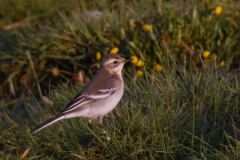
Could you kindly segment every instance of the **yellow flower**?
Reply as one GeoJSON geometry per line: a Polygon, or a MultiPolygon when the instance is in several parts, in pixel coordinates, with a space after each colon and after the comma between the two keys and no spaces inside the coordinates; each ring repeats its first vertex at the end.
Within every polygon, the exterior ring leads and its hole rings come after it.
{"type": "Polygon", "coordinates": [[[143,26],[143,30],[148,31],[150,31],[150,25],[147,25],[147,24],[143,26]]]}
{"type": "Polygon", "coordinates": [[[99,60],[101,59],[101,55],[100,52],[97,52],[96,55],[96,59],[99,60]]]}
{"type": "Polygon", "coordinates": [[[115,48],[113,48],[110,52],[110,53],[115,54],[117,54],[119,50],[116,46],[115,48]]]}
{"type": "Polygon", "coordinates": [[[58,68],[52,68],[52,73],[54,77],[58,77],[59,73],[58,68]]]}
{"type": "Polygon", "coordinates": [[[218,6],[217,8],[216,6],[215,12],[217,16],[221,14],[222,11],[222,7],[218,6]]]}
{"type": "Polygon", "coordinates": [[[225,66],[225,62],[223,61],[221,61],[220,66],[223,67],[225,66]]]}
{"type": "Polygon", "coordinates": [[[138,67],[142,67],[143,65],[143,61],[141,60],[139,60],[136,65],[138,67]]]}
{"type": "Polygon", "coordinates": [[[135,56],[131,56],[131,60],[132,58],[131,62],[134,64],[136,64],[138,62],[138,58],[135,56]]]}
{"type": "Polygon", "coordinates": [[[205,51],[203,54],[203,57],[206,58],[210,55],[210,52],[209,51],[205,51]]]}
{"type": "Polygon", "coordinates": [[[137,70],[137,74],[140,78],[141,77],[143,76],[143,72],[141,70],[137,70]]]}
{"type": "Polygon", "coordinates": [[[156,71],[161,72],[162,72],[163,68],[161,65],[157,64],[156,65],[155,67],[156,71]]]}

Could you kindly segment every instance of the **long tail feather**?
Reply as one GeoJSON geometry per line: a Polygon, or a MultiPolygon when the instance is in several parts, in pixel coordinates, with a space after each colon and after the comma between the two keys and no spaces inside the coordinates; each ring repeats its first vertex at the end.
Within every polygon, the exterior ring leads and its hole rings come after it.
{"type": "Polygon", "coordinates": [[[60,114],[55,117],[48,120],[42,124],[31,130],[30,133],[33,134],[50,125],[60,120],[64,119],[64,114],[60,114]]]}

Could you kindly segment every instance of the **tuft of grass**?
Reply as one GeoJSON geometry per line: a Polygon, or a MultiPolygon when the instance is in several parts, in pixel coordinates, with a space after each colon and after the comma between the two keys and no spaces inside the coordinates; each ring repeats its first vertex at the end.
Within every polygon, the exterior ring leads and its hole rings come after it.
{"type": "Polygon", "coordinates": [[[239,94],[239,12],[240,4],[236,1],[152,1],[137,0],[123,1],[81,1],[69,0],[65,1],[57,0],[32,1],[20,0],[2,0],[0,4],[0,105],[0,158],[5,159],[240,159],[239,94]],[[113,141],[115,145],[110,145],[96,123],[93,132],[87,126],[87,119],[76,118],[61,121],[48,127],[34,135],[29,134],[29,130],[60,112],[65,106],[81,89],[98,68],[100,60],[96,58],[96,53],[100,53],[101,57],[109,53],[114,48],[120,54],[125,57],[135,56],[140,64],[126,64],[124,73],[125,85],[125,93],[119,105],[104,120],[104,125],[108,135],[113,141]],[[156,63],[161,66],[160,72],[155,71],[156,63]],[[26,50],[31,56],[31,64],[27,58],[26,50]],[[216,7],[222,7],[221,12],[216,13],[216,7]]]}
{"type": "MultiPolygon", "coordinates": [[[[155,72],[151,74],[145,70],[144,75],[146,76],[135,79],[133,74],[126,74],[135,68],[128,68],[125,73],[125,92],[123,97],[119,104],[110,115],[104,118],[104,125],[107,133],[113,141],[114,145],[109,144],[106,138],[99,128],[96,120],[93,134],[87,125],[87,119],[77,118],[67,120],[63,120],[44,129],[33,135],[29,134],[29,129],[41,123],[55,115],[81,90],[82,86],[70,85],[66,88],[60,86],[57,90],[52,90],[49,95],[50,99],[54,102],[54,106],[45,108],[40,107],[36,102],[30,101],[25,103],[25,111],[13,112],[4,109],[1,113],[1,156],[4,158],[16,159],[24,155],[27,158],[77,159],[75,158],[86,159],[158,159],[239,159],[240,150],[239,145],[240,127],[238,111],[240,109],[238,104],[239,98],[239,93],[238,82],[232,73],[223,73],[216,70],[216,66],[209,67],[207,71],[204,72],[193,65],[194,72],[188,72],[184,74],[184,65],[177,64],[172,67],[164,66],[165,70],[164,74],[155,72]],[[28,151],[26,155],[23,154],[28,151]]],[[[169,60],[169,63],[175,61],[169,60]]]]}
{"type": "MultiPolygon", "coordinates": [[[[129,1],[105,1],[104,3],[96,1],[91,2],[70,0],[66,1],[56,0],[33,1],[15,0],[10,1],[2,0],[0,7],[0,18],[2,17],[0,28],[1,39],[0,42],[0,71],[2,75],[0,79],[2,90],[1,97],[10,100],[14,98],[19,98],[24,95],[28,96],[30,95],[24,84],[27,84],[30,89],[38,98],[42,97],[36,84],[40,85],[42,92],[47,92],[49,88],[48,84],[56,85],[62,81],[66,82],[66,77],[72,81],[80,81],[77,75],[80,69],[87,75],[83,76],[83,82],[87,81],[97,69],[99,62],[95,55],[98,52],[103,56],[109,53],[112,49],[117,47],[120,53],[126,57],[137,56],[140,60],[144,62],[147,69],[153,69],[156,64],[167,64],[167,55],[162,41],[166,44],[175,60],[181,62],[184,55],[188,63],[192,58],[194,64],[201,67],[202,63],[200,57],[206,50],[211,54],[203,60],[204,65],[210,65],[214,63],[215,59],[220,70],[234,71],[239,69],[239,23],[239,3],[232,1],[228,2],[222,1],[218,2],[204,1],[193,2],[189,1],[168,2],[168,1],[157,2],[152,0],[147,2],[142,0],[138,1],[133,0],[129,1]],[[31,54],[34,70],[27,59],[26,50],[31,54]],[[215,10],[218,5],[222,8],[222,12],[218,15],[215,14],[215,10]],[[60,74],[56,75],[52,74],[54,68],[58,68],[60,74]],[[35,72],[39,81],[35,81],[35,72]]],[[[139,73],[143,70],[139,67],[139,73]]]]}

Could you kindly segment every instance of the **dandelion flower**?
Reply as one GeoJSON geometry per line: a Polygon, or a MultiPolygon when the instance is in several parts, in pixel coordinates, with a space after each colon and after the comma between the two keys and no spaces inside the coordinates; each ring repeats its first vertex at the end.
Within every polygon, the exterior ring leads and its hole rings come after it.
{"type": "Polygon", "coordinates": [[[136,65],[138,67],[142,67],[143,65],[143,61],[141,60],[139,60],[136,65]]]}
{"type": "Polygon", "coordinates": [[[210,52],[209,51],[205,51],[203,54],[203,57],[206,58],[210,55],[210,52]]]}
{"type": "Polygon", "coordinates": [[[141,77],[143,76],[143,72],[141,70],[137,70],[137,74],[140,78],[141,77]]]}
{"type": "Polygon", "coordinates": [[[119,50],[116,46],[115,48],[113,48],[110,52],[110,53],[115,54],[117,54],[119,50]]]}
{"type": "Polygon", "coordinates": [[[162,72],[163,68],[161,65],[157,64],[156,65],[155,67],[156,71],[161,72],[162,72]]]}
{"type": "Polygon", "coordinates": [[[135,56],[131,56],[131,61],[134,65],[135,64],[138,62],[138,58],[135,56]]]}
{"type": "Polygon", "coordinates": [[[221,14],[222,11],[222,7],[218,6],[217,8],[216,6],[215,12],[217,16],[221,14]]]}
{"type": "Polygon", "coordinates": [[[100,52],[97,52],[96,55],[96,59],[99,60],[101,59],[101,55],[100,52]]]}
{"type": "Polygon", "coordinates": [[[143,28],[143,30],[148,31],[150,31],[150,25],[144,25],[143,28]]]}

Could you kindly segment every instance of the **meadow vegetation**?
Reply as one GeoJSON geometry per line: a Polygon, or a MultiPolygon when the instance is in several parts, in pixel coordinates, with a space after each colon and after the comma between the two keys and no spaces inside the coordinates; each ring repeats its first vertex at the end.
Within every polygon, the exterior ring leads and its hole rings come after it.
{"type": "Polygon", "coordinates": [[[240,44],[239,39],[240,15],[240,3],[234,0],[206,1],[180,1],[148,0],[111,1],[43,0],[1,0],[0,5],[0,124],[0,159],[222,159],[240,159],[240,124],[239,111],[240,93],[239,89],[240,81],[240,44]],[[97,121],[93,123],[94,133],[87,127],[87,119],[77,118],[60,121],[33,135],[29,134],[29,130],[60,112],[65,106],[81,89],[89,80],[99,67],[99,63],[102,57],[108,53],[119,54],[124,57],[133,59],[131,63],[126,64],[123,72],[125,83],[125,92],[123,98],[113,112],[106,116],[103,123],[107,133],[114,143],[110,145],[105,136],[98,127],[97,121]]]}

